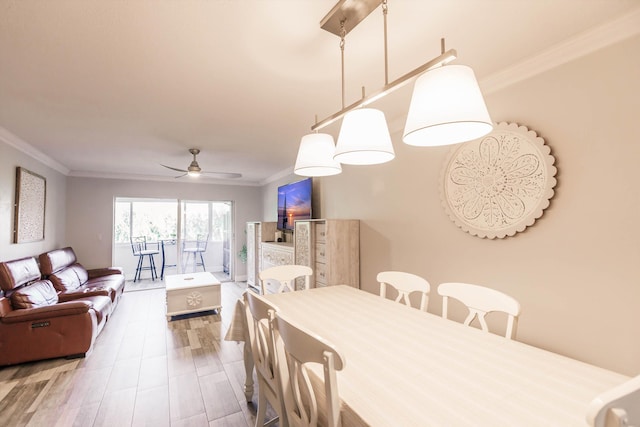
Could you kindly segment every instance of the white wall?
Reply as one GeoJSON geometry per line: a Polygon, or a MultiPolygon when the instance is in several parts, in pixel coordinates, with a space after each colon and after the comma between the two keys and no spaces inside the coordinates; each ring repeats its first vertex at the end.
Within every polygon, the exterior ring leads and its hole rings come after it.
{"type": "MultiPolygon", "coordinates": [[[[112,264],[113,202],[116,197],[138,197],[195,200],[234,201],[235,243],[231,253],[235,255],[246,241],[245,226],[246,222],[261,216],[261,191],[258,187],[234,185],[218,185],[187,182],[163,182],[69,177],[68,182],[67,213],[67,240],[76,252],[80,261],[88,268],[95,268],[112,264]]],[[[236,262],[236,278],[241,279],[246,276],[246,265],[237,261],[237,256],[232,256],[233,262],[236,262]]]]}
{"type": "MultiPolygon", "coordinates": [[[[328,218],[356,218],[361,220],[361,288],[377,294],[376,273],[389,269],[410,271],[428,279],[433,287],[429,311],[441,314],[441,299],[435,290],[437,284],[446,281],[469,281],[499,289],[517,298],[522,305],[518,336],[519,340],[626,374],[640,374],[640,341],[637,334],[640,321],[640,273],[637,266],[640,259],[640,192],[636,186],[640,183],[640,126],[640,54],[640,38],[636,37],[487,96],[487,102],[494,121],[516,122],[538,132],[551,147],[558,169],[556,194],[542,218],[524,232],[510,238],[491,240],[474,237],[457,228],[441,208],[439,190],[441,175],[450,147],[425,148],[411,147],[402,143],[400,134],[392,135],[397,157],[390,163],[373,166],[344,166],[342,175],[317,179],[319,191],[313,194],[321,202],[321,216],[328,218]]],[[[270,202],[275,196],[275,185],[265,187],[264,200],[270,202]]],[[[270,220],[275,211],[270,204],[263,215],[270,220]]],[[[462,321],[463,310],[458,306],[453,314],[462,321]]]]}
{"type": "Polygon", "coordinates": [[[62,174],[27,155],[6,143],[0,139],[0,262],[30,256],[37,256],[42,253],[65,245],[66,195],[66,177],[62,174]],[[16,167],[23,167],[46,178],[45,238],[41,241],[17,244],[13,244],[14,211],[16,171],[16,167]]]}

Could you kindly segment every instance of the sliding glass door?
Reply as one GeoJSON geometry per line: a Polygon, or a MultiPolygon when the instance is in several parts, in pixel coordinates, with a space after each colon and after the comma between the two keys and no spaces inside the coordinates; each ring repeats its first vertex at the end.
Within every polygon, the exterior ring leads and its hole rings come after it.
{"type": "Polygon", "coordinates": [[[181,267],[184,272],[201,271],[209,271],[222,272],[229,276],[230,272],[230,258],[229,253],[230,249],[232,206],[231,202],[181,201],[181,230],[183,254],[181,267]],[[201,268],[203,263],[206,268],[201,268]]]}
{"type": "MultiPolygon", "coordinates": [[[[134,280],[138,259],[132,252],[132,240],[144,239],[151,249],[157,249],[159,253],[154,256],[157,274],[179,274],[184,272],[207,271],[214,273],[220,280],[229,280],[233,268],[230,257],[232,242],[232,202],[224,201],[185,201],[166,199],[116,198],[114,202],[114,235],[113,264],[123,267],[127,280],[134,280]],[[164,260],[164,272],[162,268],[164,260]]],[[[141,278],[151,278],[151,274],[147,271],[141,278]]]]}

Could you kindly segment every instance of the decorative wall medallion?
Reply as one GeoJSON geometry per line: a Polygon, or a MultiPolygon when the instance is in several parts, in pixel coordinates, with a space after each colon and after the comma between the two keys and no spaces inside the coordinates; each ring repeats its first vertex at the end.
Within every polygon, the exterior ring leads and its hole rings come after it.
{"type": "Polygon", "coordinates": [[[188,294],[186,298],[187,304],[190,307],[195,308],[199,307],[202,303],[202,294],[196,291],[192,291],[192,292],[188,294]]]}
{"type": "Polygon", "coordinates": [[[449,217],[464,231],[482,238],[503,238],[524,230],[527,226],[531,226],[549,205],[549,201],[554,195],[556,169],[553,165],[555,161],[543,139],[534,132],[516,124],[502,122],[497,125],[492,132],[485,137],[458,145],[451,153],[450,157],[443,170],[441,193],[441,201],[449,217]]]}

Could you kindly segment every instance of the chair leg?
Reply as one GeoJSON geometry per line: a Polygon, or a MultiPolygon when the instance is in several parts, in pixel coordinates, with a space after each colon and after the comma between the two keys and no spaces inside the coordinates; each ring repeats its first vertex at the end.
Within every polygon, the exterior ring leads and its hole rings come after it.
{"type": "Polygon", "coordinates": [[[267,401],[264,393],[262,384],[259,384],[258,403],[255,426],[258,427],[263,427],[265,423],[264,419],[266,414],[266,405],[267,401]]]}
{"type": "Polygon", "coordinates": [[[152,277],[152,281],[155,281],[156,277],[157,279],[157,274],[155,266],[154,256],[153,255],[149,255],[150,261],[150,266],[152,277]]]}
{"type": "Polygon", "coordinates": [[[203,271],[207,271],[206,270],[203,257],[202,252],[199,252],[199,253],[201,260],[201,264],[203,268],[203,271]]]}
{"type": "MultiPolygon", "coordinates": [[[[150,267],[144,268],[146,267],[142,267],[142,269],[140,270],[149,269],[150,271],[150,267]]],[[[150,256],[146,255],[147,258],[150,258],[148,257],[150,256]]],[[[144,258],[146,256],[143,256],[143,260],[144,258]]],[[[144,263],[143,264],[144,266],[144,263]]]]}
{"type": "MultiPolygon", "coordinates": [[[[190,252],[189,255],[188,260],[189,260],[189,258],[193,257],[193,261],[192,265],[193,271],[194,273],[196,270],[196,256],[195,252],[190,252]]],[[[189,261],[187,263],[187,267],[189,263],[189,261]]]]}
{"type": "Polygon", "coordinates": [[[134,278],[134,283],[138,280],[140,280],[140,276],[143,262],[143,256],[139,256],[138,263],[136,268],[136,272],[134,278]]]}

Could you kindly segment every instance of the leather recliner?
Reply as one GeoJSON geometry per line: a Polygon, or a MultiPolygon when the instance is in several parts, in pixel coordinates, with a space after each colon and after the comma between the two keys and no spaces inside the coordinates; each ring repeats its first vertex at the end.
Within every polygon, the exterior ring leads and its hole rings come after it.
{"type": "Polygon", "coordinates": [[[125,289],[125,277],[121,269],[116,267],[103,268],[86,270],[77,260],[76,254],[70,246],[65,248],[54,250],[39,255],[40,269],[43,277],[50,280],[58,292],[60,299],[64,301],[80,297],[84,294],[97,295],[101,294],[108,295],[111,299],[114,310],[125,289]]]}
{"type": "Polygon", "coordinates": [[[52,281],[42,279],[41,272],[34,256],[0,263],[0,366],[51,358],[70,356],[84,356],[90,352],[97,336],[105,324],[112,309],[111,297],[103,294],[76,294],[77,298],[61,301],[52,281]]]}

